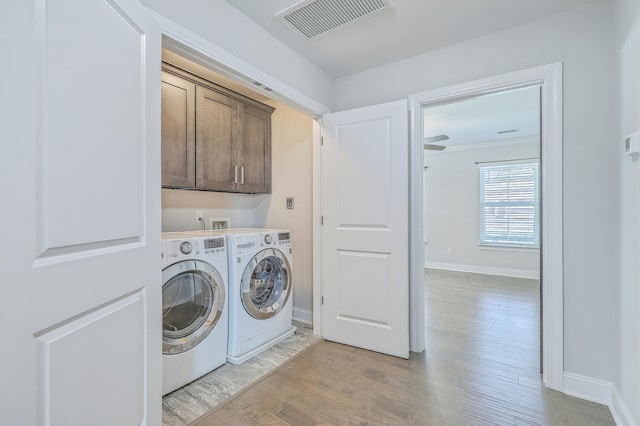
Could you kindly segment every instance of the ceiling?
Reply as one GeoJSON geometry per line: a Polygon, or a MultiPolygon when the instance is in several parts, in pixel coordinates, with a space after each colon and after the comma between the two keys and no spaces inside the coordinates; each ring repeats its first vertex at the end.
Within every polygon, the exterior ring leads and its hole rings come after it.
{"type": "Polygon", "coordinates": [[[446,104],[427,107],[423,109],[424,138],[442,135],[447,135],[450,139],[440,142],[436,142],[432,144],[450,147],[456,147],[473,145],[481,143],[491,143],[518,140],[528,140],[539,137],[540,131],[540,87],[535,86],[471,98],[446,104]]]}
{"type": "Polygon", "coordinates": [[[280,41],[336,79],[395,61],[509,28],[574,9],[592,2],[595,0],[430,0],[390,0],[391,6],[379,12],[315,37],[308,39],[274,16],[301,0],[225,0],[230,4],[261,26],[280,41]]]}

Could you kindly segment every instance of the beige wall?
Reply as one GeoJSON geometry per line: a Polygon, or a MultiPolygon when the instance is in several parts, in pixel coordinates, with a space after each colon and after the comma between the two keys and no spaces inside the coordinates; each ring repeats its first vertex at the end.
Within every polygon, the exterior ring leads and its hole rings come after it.
{"type": "Polygon", "coordinates": [[[201,224],[196,219],[196,211],[202,211],[207,228],[209,230],[209,218],[217,218],[226,217],[231,218],[231,227],[258,227],[255,216],[255,208],[267,195],[236,194],[201,191],[170,189],[162,189],[162,232],[193,230],[201,230],[201,224]]]}
{"type": "Polygon", "coordinates": [[[294,317],[311,320],[312,300],[312,149],[312,119],[282,104],[269,103],[277,109],[273,114],[272,125],[272,195],[259,201],[256,211],[256,220],[259,226],[270,228],[289,228],[292,232],[292,236],[294,263],[293,267],[294,295],[294,317]],[[293,210],[286,209],[286,197],[294,197],[295,205],[293,210]]]}

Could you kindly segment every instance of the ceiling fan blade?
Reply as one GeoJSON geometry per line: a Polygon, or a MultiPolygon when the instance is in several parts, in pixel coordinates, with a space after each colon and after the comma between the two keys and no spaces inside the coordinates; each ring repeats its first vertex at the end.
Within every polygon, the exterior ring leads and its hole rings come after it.
{"type": "Polygon", "coordinates": [[[446,147],[446,146],[431,144],[425,143],[424,145],[424,149],[429,150],[433,150],[440,151],[445,149],[446,147]]]}
{"type": "Polygon", "coordinates": [[[424,140],[427,143],[432,143],[441,141],[446,140],[450,139],[449,138],[447,135],[443,134],[441,135],[432,136],[428,137],[425,137],[424,140]]]}
{"type": "Polygon", "coordinates": [[[449,136],[442,134],[443,135],[439,135],[427,137],[424,138],[425,143],[424,144],[424,149],[440,151],[445,149],[446,147],[447,146],[433,144],[434,142],[438,142],[448,140],[449,136]]]}

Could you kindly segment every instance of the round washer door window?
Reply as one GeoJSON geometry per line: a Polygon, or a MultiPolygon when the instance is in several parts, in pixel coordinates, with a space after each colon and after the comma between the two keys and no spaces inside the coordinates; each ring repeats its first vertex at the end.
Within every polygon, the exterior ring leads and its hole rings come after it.
{"type": "Polygon", "coordinates": [[[221,317],[225,301],[225,292],[222,278],[219,272],[208,263],[196,260],[189,260],[180,262],[163,269],[163,282],[162,293],[163,307],[162,311],[163,323],[163,353],[168,355],[181,353],[189,350],[196,346],[209,335],[216,325],[221,317]]]}
{"type": "Polygon", "coordinates": [[[259,319],[266,319],[274,316],[285,306],[291,291],[291,269],[288,261],[281,251],[274,249],[265,249],[254,256],[244,270],[241,283],[241,300],[246,311],[253,317],[259,319]]]}

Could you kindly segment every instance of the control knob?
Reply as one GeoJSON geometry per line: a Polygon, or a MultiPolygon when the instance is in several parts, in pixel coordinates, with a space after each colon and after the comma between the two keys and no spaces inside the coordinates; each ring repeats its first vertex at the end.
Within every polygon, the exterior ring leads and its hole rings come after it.
{"type": "Polygon", "coordinates": [[[183,242],[182,242],[180,246],[180,251],[184,254],[186,255],[192,252],[193,247],[191,243],[187,241],[183,242]]]}
{"type": "Polygon", "coordinates": [[[268,234],[266,236],[265,234],[264,240],[266,244],[271,244],[273,240],[272,236],[268,234]]]}

